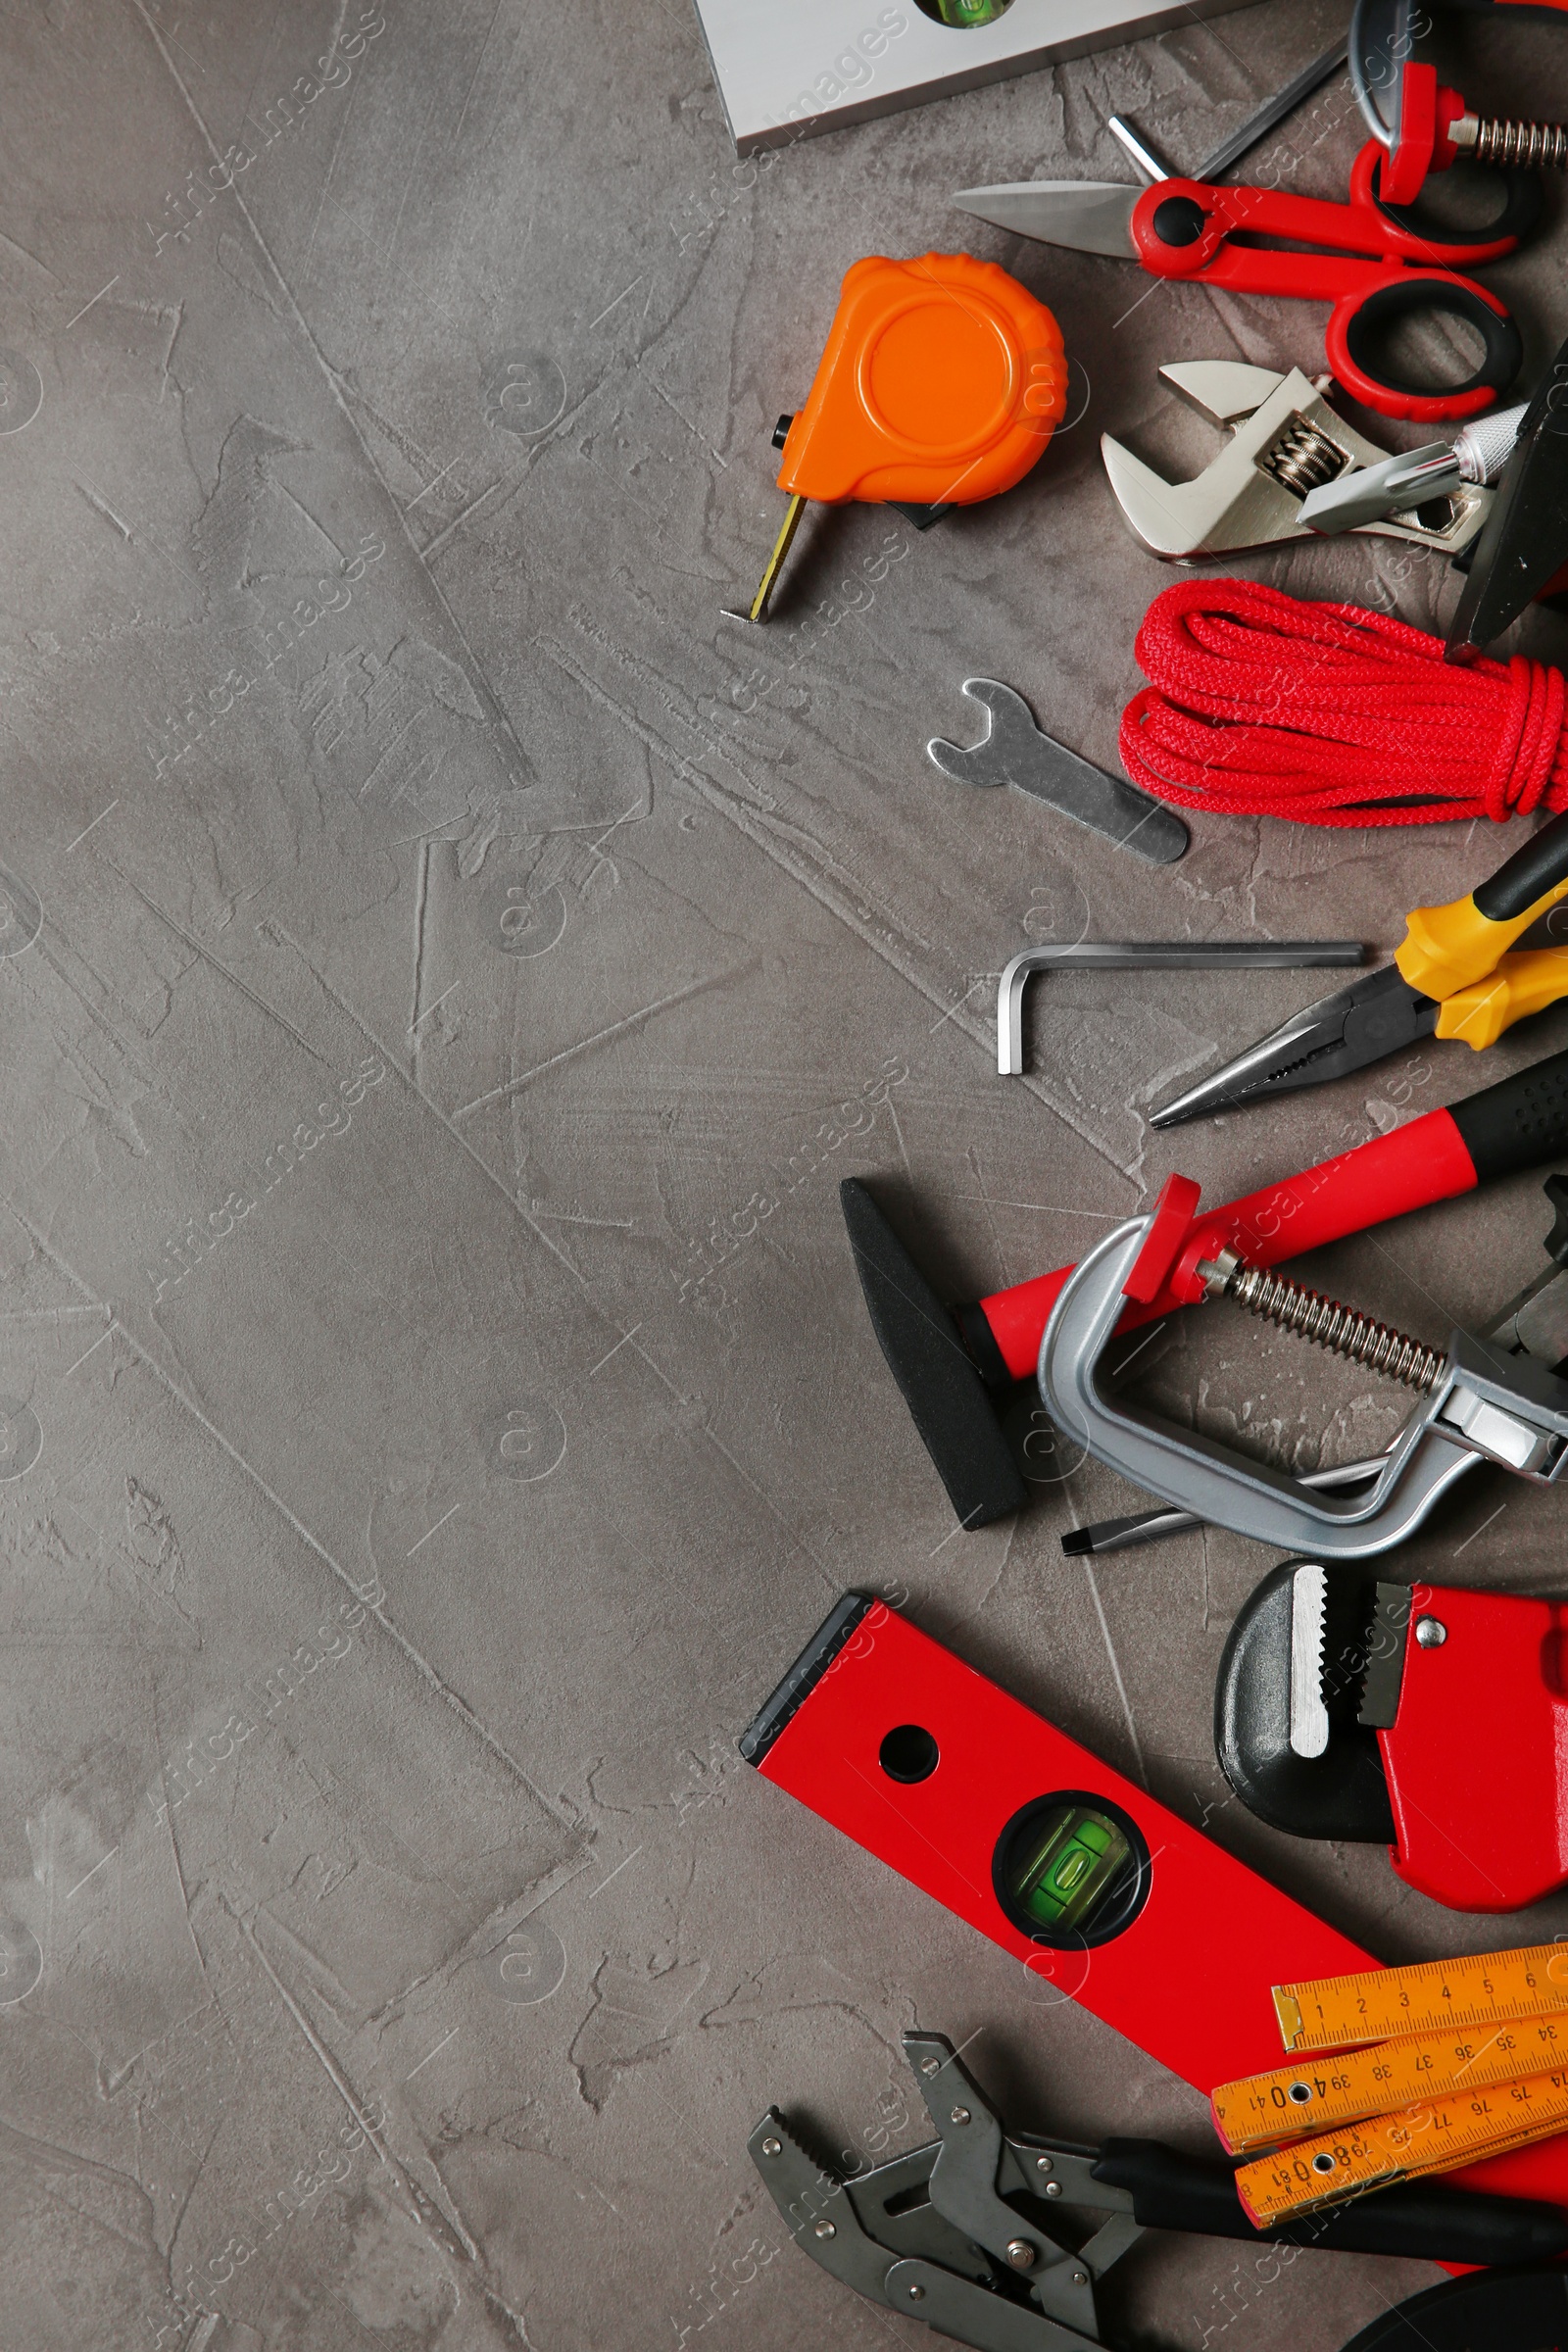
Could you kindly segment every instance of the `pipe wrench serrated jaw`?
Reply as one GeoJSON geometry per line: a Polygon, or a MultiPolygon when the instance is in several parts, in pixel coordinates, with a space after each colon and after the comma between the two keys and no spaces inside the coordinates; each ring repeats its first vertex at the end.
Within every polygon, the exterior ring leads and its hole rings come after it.
{"type": "Polygon", "coordinates": [[[1284,1549],[1325,1559],[1365,1557],[1392,1548],[1417,1528],[1443,1493],[1484,1457],[1539,1482],[1555,1483],[1568,1469],[1568,1384],[1530,1361],[1455,1331],[1446,1358],[1425,1350],[1424,1400],[1374,1476],[1346,1494],[1325,1492],[1116,1397],[1100,1379],[1101,1361],[1133,1296],[1180,1303],[1179,1284],[1213,1296],[1241,1263],[1232,1250],[1212,1247],[1224,1237],[1190,1217],[1197,1190],[1178,1178],[1150,1214],[1122,1225],[1081,1261],[1055,1299],[1041,1345],[1038,1376],[1042,1399],[1054,1424],[1093,1456],[1168,1502],[1214,1524],[1284,1549]]]}
{"type": "MultiPolygon", "coordinates": [[[[1170,482],[1112,437],[1102,436],[1102,453],[1113,494],[1133,534],[1150,552],[1167,561],[1192,562],[1316,535],[1301,519],[1302,503],[1312,491],[1344,475],[1383,463],[1390,454],[1361,435],[1329,406],[1321,387],[1294,368],[1286,373],[1228,361],[1169,364],[1158,369],[1162,380],[1230,438],[1200,474],[1186,482],[1170,482]]],[[[1388,515],[1353,526],[1454,555],[1478,535],[1492,503],[1491,491],[1465,484],[1432,510],[1388,515]]]]}

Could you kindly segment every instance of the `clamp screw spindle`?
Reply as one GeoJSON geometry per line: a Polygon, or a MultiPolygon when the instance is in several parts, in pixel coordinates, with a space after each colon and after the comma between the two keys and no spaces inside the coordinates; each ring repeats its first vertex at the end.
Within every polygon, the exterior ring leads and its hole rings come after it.
{"type": "Polygon", "coordinates": [[[1228,1297],[1251,1314],[1424,1395],[1431,1393],[1446,1367],[1447,1355],[1284,1276],[1248,1265],[1233,1250],[1222,1249],[1213,1261],[1201,1260],[1197,1269],[1208,1297],[1228,1297]]]}
{"type": "Polygon", "coordinates": [[[1568,125],[1494,118],[1481,119],[1467,113],[1450,125],[1448,136],[1461,153],[1485,165],[1532,169],[1544,167],[1568,169],[1568,125]]]}

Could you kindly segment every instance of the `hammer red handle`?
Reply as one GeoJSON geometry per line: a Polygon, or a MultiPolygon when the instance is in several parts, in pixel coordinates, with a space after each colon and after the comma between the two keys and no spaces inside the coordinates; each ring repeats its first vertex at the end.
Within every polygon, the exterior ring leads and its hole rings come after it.
{"type": "MultiPolygon", "coordinates": [[[[1471,1097],[1212,1211],[1201,1212],[1193,1228],[1230,1245],[1250,1264],[1270,1266],[1413,1209],[1465,1193],[1479,1184],[1568,1152],[1568,1052],[1550,1057],[1471,1097]]],[[[1073,1269],[1064,1267],[982,1298],[979,1307],[1014,1379],[1034,1377],[1044,1329],[1056,1297],[1073,1269]]],[[[1127,1330],[1189,1302],[1167,1284],[1148,1305],[1130,1305],[1119,1327],[1127,1330]]]]}

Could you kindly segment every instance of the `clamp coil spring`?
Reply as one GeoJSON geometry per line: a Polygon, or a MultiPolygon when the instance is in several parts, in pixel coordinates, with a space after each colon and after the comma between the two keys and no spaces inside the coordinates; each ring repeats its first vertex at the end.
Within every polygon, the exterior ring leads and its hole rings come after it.
{"type": "Polygon", "coordinates": [[[1447,1356],[1397,1331],[1279,1274],[1247,1265],[1234,1251],[1227,1250],[1198,1267],[1207,1295],[1228,1297],[1248,1312],[1424,1395],[1431,1392],[1446,1364],[1447,1356]]]}
{"type": "Polygon", "coordinates": [[[1479,122],[1474,143],[1467,151],[1475,161],[1488,165],[1531,169],[1543,167],[1568,168],[1568,125],[1491,119],[1479,122]]]}
{"type": "Polygon", "coordinates": [[[1298,414],[1285,427],[1276,441],[1256,462],[1257,466],[1303,500],[1311,491],[1336,478],[1348,466],[1347,454],[1316,426],[1298,414]]]}

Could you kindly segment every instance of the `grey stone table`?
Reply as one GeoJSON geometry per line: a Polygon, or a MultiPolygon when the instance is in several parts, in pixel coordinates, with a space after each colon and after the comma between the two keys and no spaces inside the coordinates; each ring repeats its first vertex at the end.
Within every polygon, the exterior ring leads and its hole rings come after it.
{"type": "MultiPolygon", "coordinates": [[[[1209,1741],[1211,1679],[1228,1622],[1269,1559],[1228,1537],[1087,1563],[1061,1557],[1064,1529],[1136,1502],[1113,1479],[1067,1462],[1021,1520],[959,1539],[865,1325],[837,1214],[839,1177],[872,1175],[940,1280],[972,1294],[1063,1260],[1181,1166],[1223,1195],[1478,1083],[1462,1048],[1242,1119],[1152,1138],[1150,1104],[1303,1000],[1301,977],[1080,975],[1037,992],[1025,1081],[994,1075],[994,975],[1031,939],[1352,934],[1389,948],[1407,905],[1453,896],[1499,852],[1457,827],[1390,839],[1201,819],[1182,864],[1151,870],[1014,795],[965,796],[925,761],[927,736],[965,734],[964,676],[1005,678],[1067,744],[1111,762],[1139,614],[1166,575],[1122,533],[1096,458],[1101,428],[1194,466],[1208,444],[1154,384],[1160,360],[1216,356],[1319,366],[1321,312],[1177,290],[957,221],[951,188],[1045,171],[1124,176],[1102,118],[1118,107],[1188,166],[1339,28],[1334,7],[1286,0],[735,166],[688,7],[11,0],[0,19],[0,748],[9,925],[0,946],[3,1758],[0,2161],[7,2351],[775,2347],[930,2340],[843,2294],[786,2242],[742,2143],[769,2100],[863,2157],[916,2141],[897,2037],[914,2020],[952,2034],[1020,2123],[1208,2142],[1199,2098],[741,1767],[734,1738],[842,1588],[870,1585],[1218,1838],[1393,1959],[1497,1939],[1399,1889],[1380,1851],[1292,1845],[1229,1800],[1209,1741]],[[1071,423],[1020,489],[923,537],[874,508],[813,516],[765,634],[717,619],[754,583],[780,514],[768,430],[804,394],[848,263],[965,241],[1054,306],[1075,363],[1071,423]]],[[[1328,2352],[1426,2269],[1312,2254],[1266,2280],[1237,2248],[1169,2237],[1140,2249],[1112,2315],[1121,2338],[1328,2352]]],[[[1396,1398],[1221,1315],[1167,1339],[1150,1377],[1171,1406],[1299,1462],[1388,1436],[1396,1398]]],[[[1316,1277],[1438,1339],[1526,1278],[1543,1221],[1533,1178],[1332,1252],[1316,1277]]],[[[1560,1573],[1553,1496],[1475,1479],[1400,1565],[1542,1590],[1560,1573]]],[[[1437,618],[1454,583],[1390,547],[1347,542],[1249,560],[1254,575],[1437,618]]],[[[1288,126],[1270,167],[1314,193],[1339,191],[1358,135],[1343,80],[1288,126]]],[[[1562,68],[1559,29],[1476,33],[1466,88],[1522,112],[1562,68]]],[[[1541,361],[1559,333],[1560,242],[1495,269],[1541,361]]],[[[1494,1075],[1568,1039],[1550,1014],[1489,1057],[1494,1075]]],[[[1521,1939],[1568,1927],[1560,1902],[1517,1923],[1521,1939]]]]}

